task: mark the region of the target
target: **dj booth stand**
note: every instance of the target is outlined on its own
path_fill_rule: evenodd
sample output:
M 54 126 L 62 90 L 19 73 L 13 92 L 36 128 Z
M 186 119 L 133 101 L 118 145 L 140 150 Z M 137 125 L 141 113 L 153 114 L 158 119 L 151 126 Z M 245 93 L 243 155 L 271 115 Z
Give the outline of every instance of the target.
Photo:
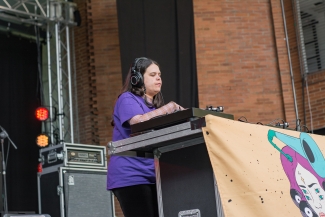
M 169 216 L 188 217 L 215 216 L 222 217 L 224 216 L 217 184 L 215 180 L 201 128 L 205 123 L 204 117 L 203 118 L 150 132 L 126 139 L 114 142 L 110 142 L 108 146 L 110 154 L 124 154 L 130 151 L 137 151 L 153 153 L 155 162 L 157 192 L 159 212 L 159 217 Z

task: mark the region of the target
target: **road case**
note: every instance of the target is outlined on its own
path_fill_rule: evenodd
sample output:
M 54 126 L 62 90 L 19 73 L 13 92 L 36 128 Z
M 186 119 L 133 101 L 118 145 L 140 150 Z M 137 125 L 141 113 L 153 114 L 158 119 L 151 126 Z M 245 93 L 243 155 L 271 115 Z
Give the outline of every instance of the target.
M 186 217 L 216 216 L 220 217 L 224 216 L 217 184 L 215 180 L 201 128 L 206 122 L 196 120 L 194 123 L 188 122 L 158 130 L 115 142 L 110 142 L 108 146 L 110 154 L 122 154 L 128 151 L 136 151 L 153 152 L 155 157 L 155 164 L 159 213 L 159 217 L 167 217 L 171 216 Z
M 105 170 L 81 168 L 58 167 L 54 166 L 50 168 L 47 168 L 46 172 L 38 173 L 38 189 L 39 209 L 39 213 L 46 213 L 53 217 L 87 217 L 91 216 L 114 217 L 114 205 L 112 192 L 106 190 L 107 171 Z
M 90 168 L 94 168 L 106 170 L 107 169 L 106 150 L 105 146 L 92 145 L 80 144 L 65 143 L 56 145 L 41 149 L 40 150 L 40 156 L 39 160 L 42 164 L 42 168 L 45 170 L 48 168 L 55 166 L 58 167 L 63 166 L 61 167 Z

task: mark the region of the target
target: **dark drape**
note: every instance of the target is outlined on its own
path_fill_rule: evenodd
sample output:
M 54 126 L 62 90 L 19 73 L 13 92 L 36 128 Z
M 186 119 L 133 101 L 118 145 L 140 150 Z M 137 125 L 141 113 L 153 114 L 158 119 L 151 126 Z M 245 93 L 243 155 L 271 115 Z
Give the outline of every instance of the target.
M 155 60 L 159 63 L 163 81 L 162 92 L 166 103 L 172 100 L 178 103 L 184 107 L 198 107 L 198 97 L 196 67 L 193 9 L 192 0 L 129 0 L 117 0 L 118 21 L 121 57 L 123 80 L 125 78 L 131 64 L 136 57 L 146 56 Z
M 21 39 L 4 35 L 0 35 L 0 102 L 0 124 L 7 132 L 12 140 L 18 148 L 17 150 L 10 146 L 7 164 L 7 183 L 8 205 L 9 211 L 32 211 L 37 212 L 37 175 L 38 153 L 39 148 L 37 147 L 35 138 L 41 131 L 41 124 L 37 122 L 34 116 L 35 110 L 39 104 L 38 80 L 37 63 L 37 48 L 35 43 L 32 43 L 25 39 Z M 5 152 L 7 153 L 8 149 L 6 138 L 5 143 Z

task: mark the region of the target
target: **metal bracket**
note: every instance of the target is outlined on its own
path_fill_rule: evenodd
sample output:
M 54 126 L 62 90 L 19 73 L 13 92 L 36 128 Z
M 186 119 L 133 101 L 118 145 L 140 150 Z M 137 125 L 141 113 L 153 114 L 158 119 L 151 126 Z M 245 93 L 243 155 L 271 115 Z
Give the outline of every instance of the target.
M 57 158 L 60 160 L 64 160 L 65 154 L 65 152 L 63 151 L 59 152 L 61 153 L 57 153 Z
M 159 159 L 160 158 L 162 153 L 158 150 L 160 149 L 155 149 L 153 152 L 155 156 Z
M 44 155 L 40 155 L 42 156 L 37 160 L 41 163 L 43 164 L 41 165 L 44 165 L 45 161 Z
M 63 192 L 63 187 L 61 186 L 57 186 L 57 195 L 60 196 Z
M 199 209 L 192 209 L 194 210 L 189 210 L 181 211 L 178 213 L 178 217 L 188 217 L 186 216 L 191 217 L 201 217 L 201 214 Z
M 223 112 L 224 111 L 224 107 L 222 106 L 212 107 L 214 106 L 206 106 L 206 110 L 214 111 L 219 112 Z
M 110 154 L 114 154 L 115 152 L 115 148 L 112 143 L 112 141 L 110 141 L 107 145 L 108 149 L 110 153 Z

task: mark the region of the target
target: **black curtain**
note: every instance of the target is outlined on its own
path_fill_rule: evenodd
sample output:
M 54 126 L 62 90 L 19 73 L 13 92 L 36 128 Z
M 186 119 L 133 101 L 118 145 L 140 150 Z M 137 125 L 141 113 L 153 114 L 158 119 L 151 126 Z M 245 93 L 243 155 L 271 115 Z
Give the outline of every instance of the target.
M 12 140 L 18 148 L 17 150 L 7 144 L 9 140 L 5 139 L 5 153 L 8 153 L 8 146 L 9 150 L 7 165 L 7 185 L 8 207 L 8 211 L 32 211 L 37 213 L 37 167 L 38 163 L 39 149 L 36 144 L 36 137 L 41 131 L 41 125 L 34 116 L 35 110 L 40 104 L 39 101 L 37 61 L 37 49 L 36 44 L 25 39 L 21 39 L 4 35 L 0 35 L 0 97 L 0 124 L 7 132 Z
M 117 0 L 118 21 L 121 57 L 123 80 L 128 72 L 130 66 L 136 57 L 146 56 L 155 60 L 159 63 L 163 81 L 162 92 L 166 103 L 172 100 L 185 107 L 198 107 L 198 97 L 196 67 L 193 7 L 192 0 L 158 0 L 154 1 L 150 0 Z

